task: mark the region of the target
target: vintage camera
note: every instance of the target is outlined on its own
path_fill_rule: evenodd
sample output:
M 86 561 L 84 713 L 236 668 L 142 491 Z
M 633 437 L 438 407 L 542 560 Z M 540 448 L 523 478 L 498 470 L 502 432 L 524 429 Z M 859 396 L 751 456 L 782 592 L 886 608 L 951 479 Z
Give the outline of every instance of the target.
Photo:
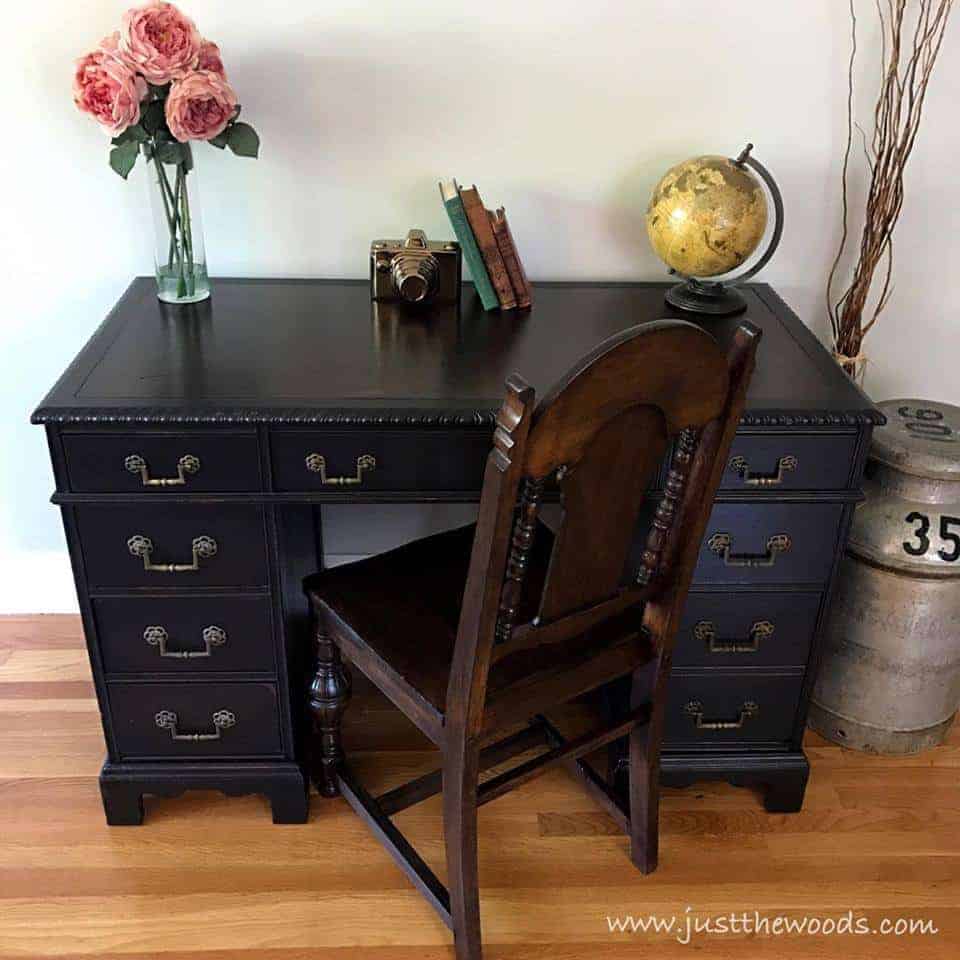
M 404 240 L 378 240 L 371 243 L 371 296 L 375 301 L 398 302 L 413 304 L 449 304 L 458 302 L 461 282 L 462 261 L 460 245 L 454 241 L 430 242 L 423 230 L 411 229 Z

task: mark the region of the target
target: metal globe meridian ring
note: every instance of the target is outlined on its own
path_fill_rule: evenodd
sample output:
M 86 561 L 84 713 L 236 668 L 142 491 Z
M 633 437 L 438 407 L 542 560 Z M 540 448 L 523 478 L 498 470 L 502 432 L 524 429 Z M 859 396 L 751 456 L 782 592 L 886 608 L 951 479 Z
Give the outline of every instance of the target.
M 782 196 L 770 172 L 750 155 L 753 145 L 749 144 L 736 159 L 717 156 L 697 157 L 674 166 L 662 177 L 653 192 L 646 216 L 648 235 L 655 252 L 663 259 L 672 273 L 685 279 L 666 293 L 667 304 L 687 312 L 712 315 L 728 315 L 744 311 L 747 301 L 732 287 L 751 278 L 768 263 L 780 243 L 784 219 Z M 739 269 L 757 250 L 767 226 L 767 204 L 762 191 L 765 183 L 774 207 L 774 227 L 767 247 L 753 264 L 738 275 L 712 279 Z

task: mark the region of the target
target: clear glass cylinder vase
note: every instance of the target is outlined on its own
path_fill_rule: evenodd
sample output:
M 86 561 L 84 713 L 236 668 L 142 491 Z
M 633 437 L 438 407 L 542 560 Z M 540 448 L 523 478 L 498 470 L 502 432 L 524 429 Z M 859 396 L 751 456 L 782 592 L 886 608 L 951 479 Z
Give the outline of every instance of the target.
M 155 240 L 155 268 L 159 299 L 167 303 L 182 304 L 199 302 L 209 297 L 210 289 L 205 256 L 197 171 L 189 144 L 184 144 L 171 151 L 169 161 L 164 163 L 156 153 L 146 164 Z

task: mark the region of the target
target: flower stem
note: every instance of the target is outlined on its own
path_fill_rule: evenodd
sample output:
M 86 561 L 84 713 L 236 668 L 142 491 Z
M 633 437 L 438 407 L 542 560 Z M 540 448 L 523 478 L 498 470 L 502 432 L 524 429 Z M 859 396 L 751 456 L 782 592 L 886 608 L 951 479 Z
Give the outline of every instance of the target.
M 178 171 L 181 178 L 182 187 L 181 192 L 181 209 L 180 213 L 181 229 L 187 261 L 187 294 L 192 297 L 195 293 L 194 258 L 192 236 L 192 226 L 190 212 L 187 179 L 188 171 L 182 162 L 178 167 Z

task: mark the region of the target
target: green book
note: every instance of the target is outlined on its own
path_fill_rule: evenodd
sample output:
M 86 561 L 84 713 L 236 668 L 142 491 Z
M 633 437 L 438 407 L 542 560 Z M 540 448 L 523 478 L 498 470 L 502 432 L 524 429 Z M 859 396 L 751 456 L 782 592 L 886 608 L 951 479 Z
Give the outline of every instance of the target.
M 500 305 L 497 293 L 489 277 L 483 257 L 468 221 L 459 193 L 459 189 L 455 180 L 440 182 L 440 190 L 447 213 L 473 280 L 477 292 L 486 311 L 498 309 Z

